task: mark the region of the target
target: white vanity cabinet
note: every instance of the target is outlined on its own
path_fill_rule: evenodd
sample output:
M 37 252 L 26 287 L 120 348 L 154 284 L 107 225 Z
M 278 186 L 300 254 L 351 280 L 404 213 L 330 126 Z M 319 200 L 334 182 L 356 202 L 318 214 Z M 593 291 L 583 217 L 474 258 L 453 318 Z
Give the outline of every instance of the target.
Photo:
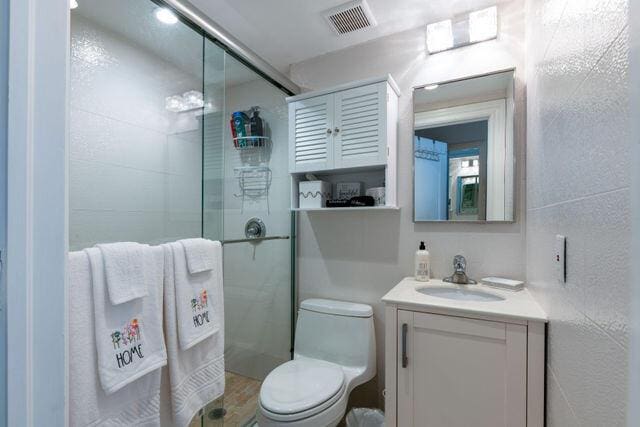
M 507 317 L 491 313 L 482 313 L 477 307 L 467 313 L 460 309 L 463 304 L 454 302 L 455 309 L 449 310 L 443 303 L 438 306 L 399 302 L 391 302 L 385 297 L 385 377 L 386 389 L 385 406 L 386 426 L 391 427 L 542 427 L 544 423 L 544 352 L 545 320 Z M 478 307 L 489 306 L 493 303 L 480 303 Z M 403 299 L 409 294 L 409 289 L 405 289 Z

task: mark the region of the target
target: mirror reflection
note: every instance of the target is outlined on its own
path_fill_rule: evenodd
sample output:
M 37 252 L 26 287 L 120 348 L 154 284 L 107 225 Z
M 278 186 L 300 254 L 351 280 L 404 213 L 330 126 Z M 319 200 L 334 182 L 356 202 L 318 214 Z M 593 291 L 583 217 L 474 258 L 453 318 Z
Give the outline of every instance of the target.
M 513 183 L 514 179 L 513 134 L 514 103 L 513 98 L 513 71 L 509 71 L 441 84 L 431 84 L 414 89 L 414 221 L 513 221 Z

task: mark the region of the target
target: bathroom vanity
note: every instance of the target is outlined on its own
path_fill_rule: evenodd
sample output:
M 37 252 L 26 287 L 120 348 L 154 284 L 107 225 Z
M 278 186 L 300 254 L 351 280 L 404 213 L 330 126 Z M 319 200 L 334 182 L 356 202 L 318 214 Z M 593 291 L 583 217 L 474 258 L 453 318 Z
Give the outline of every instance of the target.
M 508 427 L 543 427 L 544 421 L 545 329 L 546 315 L 526 289 L 518 292 L 496 289 L 481 285 L 457 285 L 432 279 L 428 282 L 419 282 L 407 277 L 382 298 L 385 305 L 385 378 L 386 384 L 385 413 L 387 426 Z

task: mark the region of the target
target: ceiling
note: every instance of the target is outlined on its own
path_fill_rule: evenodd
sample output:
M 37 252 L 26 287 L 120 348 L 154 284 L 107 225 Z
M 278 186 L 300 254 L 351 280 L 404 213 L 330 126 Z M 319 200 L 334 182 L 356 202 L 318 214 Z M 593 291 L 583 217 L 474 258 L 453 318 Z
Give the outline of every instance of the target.
M 334 33 L 324 19 L 323 11 L 342 4 L 347 0 L 269 0 L 265 1 L 247 0 L 188 0 L 194 5 L 263 58 L 282 71 L 287 71 L 290 64 L 330 52 L 342 49 L 377 38 L 417 27 L 451 17 L 457 14 L 479 9 L 512 0 L 367 0 L 378 25 L 375 27 L 340 36 Z

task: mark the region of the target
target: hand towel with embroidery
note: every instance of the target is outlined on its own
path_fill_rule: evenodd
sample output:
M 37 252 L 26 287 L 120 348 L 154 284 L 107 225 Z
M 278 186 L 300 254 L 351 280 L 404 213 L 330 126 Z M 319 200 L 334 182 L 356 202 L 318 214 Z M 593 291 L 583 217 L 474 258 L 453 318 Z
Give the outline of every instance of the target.
M 217 288 L 222 286 L 221 272 L 216 271 L 216 266 L 221 264 L 222 252 L 220 243 L 201 239 L 194 245 L 194 239 L 177 241 L 171 244 L 174 261 L 174 275 L 176 302 L 176 308 L 178 328 L 178 337 L 181 350 L 185 350 L 197 344 L 218 331 L 220 326 L 213 309 L 222 302 L 210 300 L 217 295 Z M 217 259 L 221 262 L 215 262 L 211 269 L 191 274 L 188 268 L 188 255 L 193 249 L 208 258 Z
M 164 257 L 162 248 L 146 246 L 143 251 L 142 262 L 143 279 L 149 295 L 113 306 L 108 297 L 105 266 L 101 251 L 97 248 L 85 249 L 90 261 L 93 290 L 95 325 L 95 332 L 99 376 L 102 387 L 108 395 L 112 393 L 150 372 L 166 365 L 167 359 L 163 333 L 163 279 Z

